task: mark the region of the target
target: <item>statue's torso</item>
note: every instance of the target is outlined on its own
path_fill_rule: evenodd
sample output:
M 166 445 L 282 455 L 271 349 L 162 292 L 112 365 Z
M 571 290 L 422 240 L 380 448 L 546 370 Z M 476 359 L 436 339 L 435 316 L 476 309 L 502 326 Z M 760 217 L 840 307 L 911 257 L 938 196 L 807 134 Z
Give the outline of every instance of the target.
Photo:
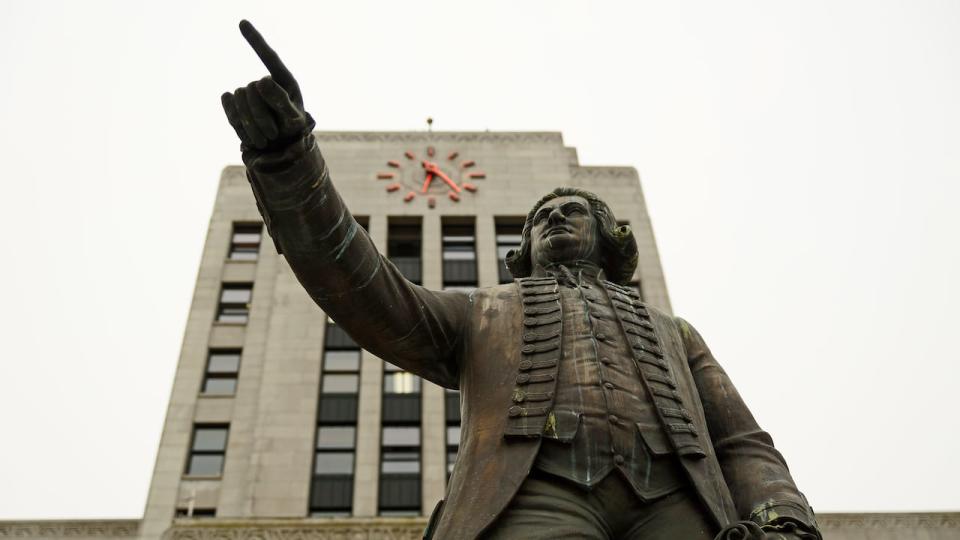
M 594 486 L 616 469 L 624 476 L 642 499 L 649 500 L 669 493 L 682 486 L 685 479 L 675 456 L 656 441 L 644 442 L 642 433 L 661 429 L 652 400 L 641 382 L 630 349 L 620 328 L 611 302 L 599 281 L 586 272 L 577 272 L 575 282 L 566 282 L 560 288 L 562 323 L 562 342 L 553 413 L 556 425 L 545 436 L 535 464 L 537 468 L 587 487 Z

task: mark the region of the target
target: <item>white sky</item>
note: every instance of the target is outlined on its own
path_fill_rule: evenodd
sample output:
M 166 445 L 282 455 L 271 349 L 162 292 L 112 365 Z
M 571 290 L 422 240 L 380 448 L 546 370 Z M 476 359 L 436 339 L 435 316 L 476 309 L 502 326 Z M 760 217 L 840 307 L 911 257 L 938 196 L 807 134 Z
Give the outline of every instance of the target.
M 472 2 L 153 2 L 3 2 L 0 6 L 0 184 L 2 188 L 0 294 L 0 518 L 139 517 L 142 513 L 219 172 L 240 159 L 236 140 L 220 109 L 219 95 L 266 73 L 235 27 L 240 18 L 251 18 L 296 75 L 320 130 L 420 130 L 431 115 L 438 130 L 558 130 L 587 165 L 634 165 L 641 173 L 675 311 L 698 327 L 790 464 L 796 480 L 817 511 L 959 510 L 958 354 L 953 342 L 960 298 L 960 211 L 960 3 L 952 2 Z

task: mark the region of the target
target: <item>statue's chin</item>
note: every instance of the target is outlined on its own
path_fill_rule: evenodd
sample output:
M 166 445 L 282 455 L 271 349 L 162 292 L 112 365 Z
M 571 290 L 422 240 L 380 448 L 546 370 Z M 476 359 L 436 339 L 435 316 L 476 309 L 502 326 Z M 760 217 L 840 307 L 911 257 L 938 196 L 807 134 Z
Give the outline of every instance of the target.
M 582 258 L 578 256 L 578 252 L 573 250 L 563 253 L 558 253 L 553 256 L 542 259 L 538 264 L 543 268 L 547 268 L 559 265 L 565 265 L 569 266 L 575 263 L 582 261 Z

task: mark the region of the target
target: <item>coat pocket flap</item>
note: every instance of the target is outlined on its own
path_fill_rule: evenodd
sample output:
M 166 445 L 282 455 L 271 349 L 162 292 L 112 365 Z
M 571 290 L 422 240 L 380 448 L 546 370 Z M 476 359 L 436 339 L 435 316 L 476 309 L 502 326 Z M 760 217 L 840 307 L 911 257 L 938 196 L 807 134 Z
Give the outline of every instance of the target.
M 643 423 L 638 422 L 636 425 L 641 438 L 651 455 L 656 456 L 673 453 L 673 449 L 669 440 L 663 429 L 659 424 Z
M 580 413 L 573 411 L 560 409 L 552 411 L 548 416 L 544 429 L 543 435 L 544 437 L 568 443 L 572 441 L 576 435 L 580 422 Z

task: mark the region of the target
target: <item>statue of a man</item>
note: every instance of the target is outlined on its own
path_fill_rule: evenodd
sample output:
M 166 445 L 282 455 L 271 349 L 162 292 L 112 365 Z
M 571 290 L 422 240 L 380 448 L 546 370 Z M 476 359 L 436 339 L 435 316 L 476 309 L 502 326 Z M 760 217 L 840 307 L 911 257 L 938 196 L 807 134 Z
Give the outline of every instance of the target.
M 560 187 L 539 200 L 527 216 L 520 249 L 506 260 L 515 282 L 470 293 L 435 291 L 410 283 L 376 248 L 339 198 L 311 132 L 314 125 L 295 80 L 253 26 L 244 20 L 240 30 L 272 74 L 221 97 L 224 109 L 241 142 L 243 157 L 258 205 L 274 242 L 312 298 L 363 347 L 383 359 L 439 385 L 461 390 L 463 427 L 460 453 L 444 499 L 434 512 L 425 537 L 448 539 L 539 539 L 578 538 L 707 540 L 715 538 L 821 538 L 812 512 L 767 433 L 762 431 L 698 333 L 687 323 L 646 306 L 627 284 L 637 264 L 637 245 L 628 227 L 619 227 L 608 206 L 589 191 Z

